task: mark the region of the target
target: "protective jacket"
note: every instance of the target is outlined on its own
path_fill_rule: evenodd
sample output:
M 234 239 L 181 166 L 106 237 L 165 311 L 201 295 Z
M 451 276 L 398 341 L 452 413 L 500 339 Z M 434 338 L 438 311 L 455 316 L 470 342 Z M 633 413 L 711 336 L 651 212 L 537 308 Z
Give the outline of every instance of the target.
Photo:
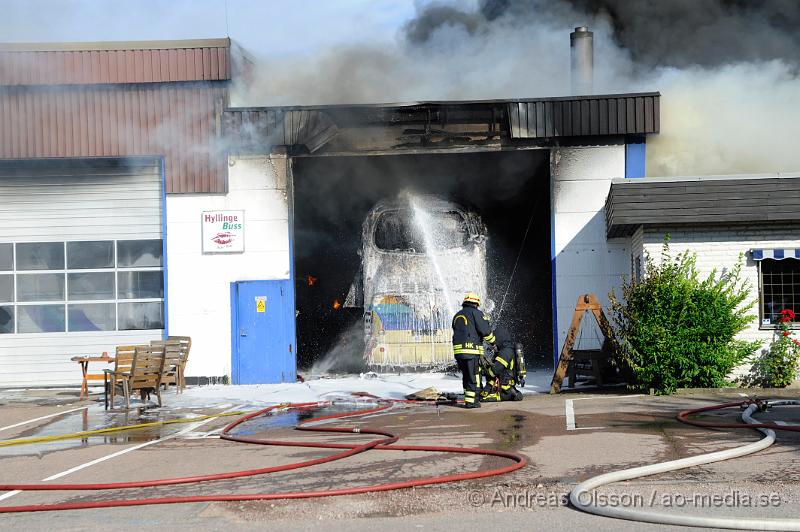
M 497 350 L 493 360 L 489 361 L 487 371 L 488 375 L 487 384 L 481 394 L 481 401 L 518 401 L 523 399 L 522 393 L 515 387 L 520 381 L 520 369 L 517 364 L 517 358 L 514 344 L 508 331 L 502 325 L 495 328 Z
M 502 326 L 498 326 L 495 330 L 497 352 L 489 368 L 488 372 L 491 377 L 498 377 L 500 380 L 500 385 L 505 389 L 516 384 L 517 378 L 517 369 L 515 366 L 516 356 L 513 342 L 507 329 Z
M 466 302 L 462 305 L 462 309 L 455 314 L 452 324 L 453 332 L 453 349 L 454 355 L 481 355 L 484 351 L 483 342 L 485 341 L 491 344 L 495 344 L 495 336 L 491 329 L 489 321 L 480 309 L 473 303 Z

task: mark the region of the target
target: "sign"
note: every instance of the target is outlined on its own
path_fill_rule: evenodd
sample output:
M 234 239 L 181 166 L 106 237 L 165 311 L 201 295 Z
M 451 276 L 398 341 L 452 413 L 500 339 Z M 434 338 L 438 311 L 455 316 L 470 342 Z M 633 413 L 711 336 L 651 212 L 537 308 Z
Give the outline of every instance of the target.
M 265 313 L 266 303 L 266 297 L 264 296 L 257 296 L 256 298 L 255 296 L 256 306 L 256 312 L 259 313 Z
M 201 213 L 202 233 L 202 253 L 240 253 L 244 251 L 244 211 L 239 209 L 234 211 L 205 211 Z

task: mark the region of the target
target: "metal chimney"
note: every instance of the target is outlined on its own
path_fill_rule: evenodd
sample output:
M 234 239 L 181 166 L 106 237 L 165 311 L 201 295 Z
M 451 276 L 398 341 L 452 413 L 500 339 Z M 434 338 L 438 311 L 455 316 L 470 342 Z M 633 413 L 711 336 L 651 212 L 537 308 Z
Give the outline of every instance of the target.
M 579 26 L 570 35 L 571 61 L 571 86 L 573 95 L 580 95 L 591 94 L 593 91 L 593 32 L 589 31 L 587 26 Z

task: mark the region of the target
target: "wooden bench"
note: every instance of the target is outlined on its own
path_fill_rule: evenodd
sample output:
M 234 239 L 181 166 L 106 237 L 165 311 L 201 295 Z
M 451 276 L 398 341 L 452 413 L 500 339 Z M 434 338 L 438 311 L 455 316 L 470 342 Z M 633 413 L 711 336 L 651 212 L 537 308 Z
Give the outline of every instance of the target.
M 138 390 L 143 402 L 147 399 L 152 392 L 156 392 L 159 407 L 162 406 L 161 387 L 164 374 L 177 371 L 180 360 L 178 353 L 165 357 L 165 346 L 153 345 L 143 346 L 125 346 L 123 352 L 128 355 L 130 347 L 133 347 L 133 356 L 127 371 L 118 366 L 113 370 L 107 370 L 111 381 L 111 404 L 113 405 L 117 386 L 121 386 L 126 402 L 126 409 L 130 409 L 130 397 L 133 392 Z

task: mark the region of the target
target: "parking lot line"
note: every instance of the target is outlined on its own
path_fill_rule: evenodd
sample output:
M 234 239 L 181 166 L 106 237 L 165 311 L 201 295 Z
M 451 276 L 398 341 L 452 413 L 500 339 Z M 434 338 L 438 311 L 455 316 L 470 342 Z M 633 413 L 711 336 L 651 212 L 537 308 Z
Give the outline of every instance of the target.
M 219 418 L 210 418 L 193 424 L 180 431 L 162 438 L 141 443 L 116 452 L 90 461 L 61 472 L 42 479 L 42 482 L 58 479 L 77 471 L 90 467 L 97 464 L 123 455 L 138 449 L 159 443 L 171 439 L 175 438 L 192 431 L 197 428 Z M 8 499 L 22 491 L 16 490 L 0 495 L 0 500 Z M 235 411 L 245 405 L 238 405 L 223 412 Z
M 89 408 L 89 405 L 77 408 L 63 411 L 31 419 L 10 425 L 4 427 L 0 427 L 0 431 L 2 431 L 13 428 L 21 426 L 38 421 L 77 411 L 82 410 Z
M 574 401 L 594 399 L 592 400 L 611 399 L 620 399 L 638 397 L 643 397 L 645 394 L 634 394 L 636 395 L 607 396 L 585 397 L 565 400 L 565 408 L 566 430 L 570 431 L 577 430 L 582 430 L 603 429 L 606 427 L 595 426 L 597 427 L 577 427 L 576 424 L 574 409 Z

